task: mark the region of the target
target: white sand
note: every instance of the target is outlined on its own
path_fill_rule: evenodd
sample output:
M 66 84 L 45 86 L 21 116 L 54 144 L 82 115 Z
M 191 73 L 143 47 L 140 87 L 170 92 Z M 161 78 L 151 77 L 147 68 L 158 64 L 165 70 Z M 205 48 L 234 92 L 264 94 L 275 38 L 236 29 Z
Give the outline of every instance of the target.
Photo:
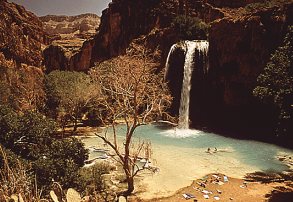
M 225 173 L 232 177 L 243 177 L 246 173 L 258 170 L 256 167 L 248 166 L 240 163 L 232 150 L 230 153 L 226 152 L 208 153 L 204 150 L 195 148 L 195 149 L 170 146 L 153 145 L 153 165 L 154 165 L 160 168 L 160 172 L 154 174 L 144 175 L 138 187 L 144 187 L 144 191 L 136 194 L 143 199 L 149 199 L 157 197 L 163 197 L 172 195 L 180 188 L 190 185 L 195 178 L 200 178 L 210 173 L 218 172 Z

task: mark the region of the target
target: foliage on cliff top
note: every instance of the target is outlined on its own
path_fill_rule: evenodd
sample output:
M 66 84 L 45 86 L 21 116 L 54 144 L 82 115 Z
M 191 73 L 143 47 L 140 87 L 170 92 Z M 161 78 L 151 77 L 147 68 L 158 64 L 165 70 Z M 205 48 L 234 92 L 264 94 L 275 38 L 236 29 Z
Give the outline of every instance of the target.
M 267 8 L 271 8 L 276 6 L 277 7 L 281 7 L 287 3 L 293 2 L 293 0 L 266 0 L 264 1 L 263 1 L 255 3 L 251 3 L 246 5 L 245 8 L 247 11 L 252 12 L 260 10 Z
M 282 45 L 273 53 L 263 72 L 259 75 L 258 80 L 258 86 L 254 89 L 253 94 L 264 102 L 268 103 L 275 107 L 278 111 L 278 118 L 277 135 L 288 135 L 292 134 L 293 130 L 293 70 L 293 63 L 292 65 L 293 57 L 293 26 L 289 26 L 287 34 Z
M 207 24 L 199 18 L 182 15 L 179 15 L 173 19 L 171 26 L 179 33 L 179 37 L 182 39 L 189 40 L 200 39 L 204 40 L 207 39 L 209 25 Z

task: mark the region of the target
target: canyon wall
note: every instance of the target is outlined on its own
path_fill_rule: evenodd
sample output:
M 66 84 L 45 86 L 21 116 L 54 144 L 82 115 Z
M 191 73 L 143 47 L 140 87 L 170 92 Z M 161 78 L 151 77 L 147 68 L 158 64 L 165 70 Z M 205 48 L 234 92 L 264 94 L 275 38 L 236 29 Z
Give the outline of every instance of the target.
M 49 39 L 43 30 L 41 21 L 31 12 L 27 11 L 23 7 L 13 3 L 9 3 L 5 0 L 1 0 L 0 3 L 0 52 L 2 52 L 6 59 L 12 59 L 19 63 L 25 63 L 30 65 L 39 66 L 41 65 L 43 57 L 42 56 L 42 45 L 49 43 Z
M 202 116 L 206 117 L 208 122 L 222 130 L 229 130 L 241 133 L 246 137 L 248 134 L 261 136 L 265 136 L 273 132 L 275 126 L 273 118 L 274 110 L 260 103 L 257 99 L 252 96 L 252 92 L 257 83 L 257 77 L 263 70 L 270 57 L 271 53 L 280 45 L 287 31 L 288 25 L 293 22 L 293 4 L 289 3 L 282 7 L 274 7 L 257 11 L 247 15 L 229 17 L 221 19 L 212 23 L 209 33 L 210 51 L 210 71 L 204 85 L 206 91 L 202 93 L 205 98 L 201 103 L 202 110 L 208 112 L 209 116 L 205 114 Z

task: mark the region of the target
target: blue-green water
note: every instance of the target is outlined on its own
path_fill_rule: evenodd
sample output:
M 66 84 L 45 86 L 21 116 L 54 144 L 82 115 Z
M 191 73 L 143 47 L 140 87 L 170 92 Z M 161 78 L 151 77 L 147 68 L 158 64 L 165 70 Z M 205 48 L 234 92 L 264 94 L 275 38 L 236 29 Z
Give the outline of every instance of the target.
M 153 154 L 151 159 L 152 165 L 160 168 L 160 172 L 156 174 L 144 176 L 141 182 L 146 189 L 148 194 L 146 198 L 154 196 L 162 196 L 167 195 L 181 188 L 190 184 L 192 180 L 203 176 L 207 174 L 216 172 L 225 174 L 231 177 L 242 177 L 247 173 L 258 171 L 268 171 L 266 170 L 283 171 L 290 168 L 278 160 L 277 156 L 281 156 L 285 155 L 293 157 L 293 151 L 271 144 L 248 140 L 240 140 L 221 136 L 216 134 L 195 130 L 181 130 L 173 128 L 168 128 L 157 125 L 148 125 L 137 128 L 134 137 L 135 142 L 139 139 L 151 142 Z M 97 145 L 102 148 L 102 141 L 97 137 L 92 137 L 83 140 L 87 147 Z M 123 142 L 125 131 L 125 126 L 119 125 L 117 129 L 120 148 L 123 148 Z M 90 158 L 96 157 L 94 152 L 91 152 Z M 207 148 L 211 148 L 211 153 L 207 153 Z M 111 131 L 108 131 L 108 137 L 111 137 Z M 216 146 L 218 152 L 213 152 Z M 155 188 L 160 184 L 160 189 Z
M 147 125 L 136 129 L 135 138 L 139 138 L 147 140 L 150 140 L 153 145 L 157 145 L 177 147 L 180 153 L 180 149 L 187 148 L 201 149 L 202 151 L 206 151 L 210 147 L 212 152 L 216 146 L 218 152 L 213 154 L 215 155 L 220 154 L 224 155 L 231 156 L 231 154 L 238 156 L 238 160 L 242 162 L 241 163 L 259 168 L 259 170 L 271 170 L 282 171 L 289 168 L 276 158 L 277 155 L 281 153 L 287 153 L 292 156 L 292 150 L 287 149 L 274 145 L 256 141 L 248 140 L 242 140 L 225 137 L 211 133 L 207 133 L 202 131 L 194 130 L 179 130 L 174 128 L 168 129 L 159 126 L 151 125 Z M 118 134 L 124 134 L 125 130 L 124 126 L 118 126 Z M 192 156 L 192 152 L 190 155 Z

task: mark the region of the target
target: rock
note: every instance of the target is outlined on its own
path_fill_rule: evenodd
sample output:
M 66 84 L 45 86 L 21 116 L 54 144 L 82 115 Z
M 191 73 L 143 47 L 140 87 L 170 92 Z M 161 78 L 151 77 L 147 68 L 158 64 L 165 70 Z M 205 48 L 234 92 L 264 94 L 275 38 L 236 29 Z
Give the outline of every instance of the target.
M 10 199 L 14 201 L 12 202 L 18 202 L 18 196 L 14 194 L 12 195 L 11 195 Z
M 87 44 L 86 40 L 89 39 L 95 35 L 100 23 L 100 17 L 94 14 L 84 14 L 76 16 L 61 16 L 49 15 L 41 17 L 40 18 L 44 25 L 44 30 L 49 33 L 52 40 L 52 44 L 44 50 L 44 64 L 46 68 L 47 72 L 58 69 L 61 70 L 66 70 L 85 71 L 84 66 L 88 67 L 90 59 L 91 52 L 86 51 L 85 51 L 77 57 L 71 59 L 71 57 L 77 53 L 82 46 L 87 47 L 88 42 Z
M 96 34 L 96 30 L 98 29 L 100 22 L 100 17 L 95 14 L 87 13 L 88 14 L 83 14 L 75 16 L 66 16 L 48 15 L 40 17 L 39 18 L 42 22 L 43 23 L 44 31 L 53 36 L 62 34 L 63 39 L 64 38 L 70 38 L 75 37 L 88 38 L 93 35 Z
M 81 201 L 84 202 L 89 202 L 90 201 L 90 197 L 88 196 L 84 196 Z
M 127 199 L 123 196 L 119 196 L 119 200 L 117 201 L 122 202 L 127 202 Z
M 19 197 L 19 202 L 24 202 L 24 200 L 21 194 L 19 193 L 18 197 L 19 195 L 18 199 Z
M 42 62 L 42 45 L 49 44 L 49 39 L 48 35 L 44 32 L 42 28 L 42 24 L 38 18 L 32 13 L 24 9 L 25 8 L 14 3 L 10 3 L 5 0 L 1 0 L 0 3 L 0 52 L 2 52 L 7 59 L 12 59 L 19 63 L 25 63 L 29 65 L 40 66 Z
M 58 198 L 54 191 L 50 191 L 50 195 L 52 200 L 55 202 L 59 202 Z
M 270 57 L 270 54 L 280 45 L 287 30 L 287 25 L 291 20 L 292 23 L 293 3 L 284 6 L 261 10 L 252 14 L 250 13 L 228 17 L 213 22 L 209 32 L 210 52 L 209 56 L 210 66 L 210 71 L 206 83 L 196 84 L 192 85 L 202 86 L 204 92 L 200 92 L 193 91 L 192 93 L 205 98 L 197 105 L 204 112 L 203 116 L 207 117 L 206 115 L 210 116 L 208 121 L 213 120 L 225 128 L 231 128 L 235 131 L 240 131 L 254 135 L 253 132 L 267 134 L 274 130 L 267 126 L 273 126 L 272 121 L 272 117 L 273 111 L 260 104 L 252 95 L 252 90 L 256 85 L 257 77 L 263 70 Z M 259 120 L 262 120 L 262 126 Z M 249 131 L 248 128 L 254 129 Z M 193 118 L 193 122 L 197 121 Z M 229 34 L 226 33 L 229 29 Z
M 73 69 L 80 69 L 84 70 L 88 69 L 96 62 L 102 61 L 111 57 L 124 53 L 129 44 L 131 40 L 141 35 L 149 32 L 156 24 L 156 18 L 153 16 L 151 16 L 151 10 L 157 3 L 156 1 L 136 0 L 138 1 L 126 0 L 119 0 L 117 1 L 113 1 L 110 3 L 108 8 L 104 10 L 101 19 L 101 23 L 98 34 L 94 38 L 94 39 L 87 42 L 83 45 L 79 53 L 75 54 L 72 58 L 70 63 Z
M 245 6 L 248 4 L 252 3 L 263 2 L 262 0 L 232 0 L 234 1 L 228 0 L 208 0 L 207 2 L 212 5 L 218 7 L 222 7 L 237 8 Z
M 66 57 L 66 52 L 61 46 L 55 45 L 50 45 L 43 51 L 44 59 L 44 64 L 46 68 L 46 71 L 49 72 L 55 70 L 69 70 L 69 57 Z
M 81 202 L 82 199 L 81 198 L 79 193 L 75 190 L 71 188 L 70 187 L 67 191 L 66 198 L 68 202 Z
M 208 74 L 203 74 L 199 66 L 194 68 L 192 80 L 190 117 L 193 127 L 200 127 L 204 126 L 218 132 L 222 132 L 232 134 L 254 137 L 256 134 L 260 139 L 262 134 L 269 134 L 273 132 L 273 120 L 274 111 L 261 103 L 252 95 L 252 91 L 257 83 L 257 78 L 264 68 L 269 59 L 270 55 L 280 44 L 287 30 L 287 26 L 293 21 L 293 2 L 282 3 L 284 5 L 263 8 L 250 12 L 242 8 L 237 8 L 233 9 L 224 7 L 224 2 L 220 5 L 215 4 L 211 5 L 202 4 L 203 7 L 209 6 L 223 14 L 222 18 L 219 14 L 218 19 L 211 20 L 208 39 L 210 44 L 209 50 L 209 70 Z M 180 96 L 182 81 L 183 64 L 181 55 L 178 52 L 171 67 L 171 78 L 168 79 L 174 99 L 173 102 L 173 112 L 179 108 Z M 206 16 L 205 21 L 210 19 L 202 9 L 198 9 L 193 12 L 202 12 L 201 16 Z

